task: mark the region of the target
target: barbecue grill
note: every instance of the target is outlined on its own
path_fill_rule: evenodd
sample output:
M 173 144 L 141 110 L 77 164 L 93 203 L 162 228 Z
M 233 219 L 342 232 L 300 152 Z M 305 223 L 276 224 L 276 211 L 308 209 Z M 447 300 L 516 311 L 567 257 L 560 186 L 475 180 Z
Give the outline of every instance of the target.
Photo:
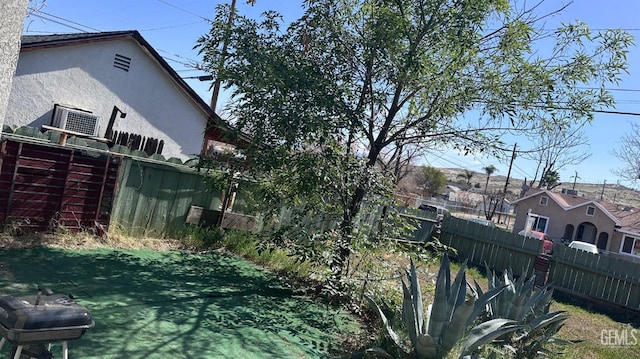
M 18 359 L 35 358 L 39 359 L 54 358 L 49 350 L 52 342 L 62 341 L 62 359 L 68 359 L 68 350 L 67 341 L 81 338 L 95 323 L 87 309 L 79 305 L 69 296 L 55 294 L 48 288 L 39 286 L 37 295 L 15 297 L 7 296 L 0 298 L 0 345 L 0 351 L 7 341 L 14 346 L 9 358 Z

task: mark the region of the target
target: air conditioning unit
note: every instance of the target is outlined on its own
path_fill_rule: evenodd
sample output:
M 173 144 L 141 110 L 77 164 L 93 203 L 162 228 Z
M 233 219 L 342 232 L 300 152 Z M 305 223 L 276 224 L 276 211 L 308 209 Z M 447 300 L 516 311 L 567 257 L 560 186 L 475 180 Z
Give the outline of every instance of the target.
M 99 122 L 100 118 L 94 114 L 84 111 L 56 105 L 54 109 L 53 126 L 63 129 L 80 133 L 95 137 L 98 137 Z

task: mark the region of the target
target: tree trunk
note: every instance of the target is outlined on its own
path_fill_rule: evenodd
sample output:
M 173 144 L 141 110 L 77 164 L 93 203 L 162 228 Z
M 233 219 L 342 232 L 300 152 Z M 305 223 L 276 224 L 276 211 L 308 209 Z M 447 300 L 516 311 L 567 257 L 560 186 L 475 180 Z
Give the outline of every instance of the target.
M 332 276 L 331 280 L 335 282 L 339 281 L 342 277 L 344 273 L 344 267 L 350 257 L 351 251 L 351 244 L 353 239 L 354 221 L 358 214 L 361 208 L 362 202 L 367 192 L 369 179 L 369 175 L 365 174 L 352 195 L 349 205 L 344 211 L 342 221 L 340 225 L 340 237 L 334 242 L 332 259 L 330 266 Z M 375 144 L 370 151 L 368 157 L 368 161 L 366 165 L 368 174 L 368 170 L 374 166 L 379 155 L 381 146 Z

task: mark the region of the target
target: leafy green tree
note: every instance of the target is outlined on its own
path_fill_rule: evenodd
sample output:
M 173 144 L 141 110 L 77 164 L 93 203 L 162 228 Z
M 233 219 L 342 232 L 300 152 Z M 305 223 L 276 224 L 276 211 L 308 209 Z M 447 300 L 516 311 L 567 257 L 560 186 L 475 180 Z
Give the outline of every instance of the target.
M 613 105 L 613 98 L 605 89 L 610 82 L 616 82 L 627 69 L 626 53 L 633 40 L 627 33 L 616 30 L 594 33 L 583 23 L 568 24 L 549 34 L 541 25 L 548 13 L 538 14 L 539 6 L 504 0 L 306 0 L 304 16 L 284 29 L 278 13 L 268 12 L 258 21 L 239 14 L 227 25 L 229 6 L 220 6 L 210 31 L 199 39 L 197 45 L 207 69 L 232 91 L 228 111 L 239 131 L 249 135 L 254 141 L 246 153 L 254 175 L 267 189 L 260 200 L 273 210 L 283 205 L 311 210 L 340 218 L 326 242 L 330 246 L 329 263 L 334 279 L 340 279 L 348 267 L 350 255 L 362 232 L 356 228 L 362 209 L 372 209 L 376 203 L 391 201 L 392 172 L 380 170 L 377 163 L 383 152 L 399 143 L 419 145 L 450 145 L 464 152 L 502 152 L 502 133 L 524 132 L 545 123 L 562 124 L 592 118 L 592 111 Z M 468 120 L 472 110 L 475 121 Z
M 419 177 L 418 182 L 419 186 L 423 188 L 425 192 L 433 196 L 439 195 L 447 184 L 447 178 L 445 174 L 440 170 L 436 168 L 429 166 L 423 167 Z
M 544 187 L 549 190 L 553 189 L 558 186 L 561 185 L 559 173 L 558 172 L 553 170 L 548 170 L 542 178 L 540 182 L 539 187 L 540 188 Z

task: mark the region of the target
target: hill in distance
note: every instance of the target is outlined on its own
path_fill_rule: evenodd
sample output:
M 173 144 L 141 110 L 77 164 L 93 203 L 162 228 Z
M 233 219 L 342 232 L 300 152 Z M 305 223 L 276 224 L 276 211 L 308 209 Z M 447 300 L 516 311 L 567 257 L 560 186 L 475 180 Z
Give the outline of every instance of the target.
M 582 183 L 578 182 L 574 185 L 572 181 L 571 183 L 564 183 L 552 190 L 559 193 L 562 189 L 575 189 L 579 196 L 590 199 L 640 208 L 640 192 L 628 187 L 617 184 L 602 184 Z M 518 199 L 525 179 L 510 178 L 507 188 L 507 198 L 512 199 Z M 503 192 L 506 180 L 506 176 L 497 174 L 490 177 L 488 188 L 489 193 L 496 191 Z M 465 183 L 465 179 L 458 177 L 458 175 L 464 173 L 464 169 L 456 168 L 439 168 L 447 177 L 452 182 L 460 182 Z M 474 174 L 470 181 L 472 185 L 479 183 L 483 191 L 486 181 L 486 173 L 482 172 L 473 172 Z

